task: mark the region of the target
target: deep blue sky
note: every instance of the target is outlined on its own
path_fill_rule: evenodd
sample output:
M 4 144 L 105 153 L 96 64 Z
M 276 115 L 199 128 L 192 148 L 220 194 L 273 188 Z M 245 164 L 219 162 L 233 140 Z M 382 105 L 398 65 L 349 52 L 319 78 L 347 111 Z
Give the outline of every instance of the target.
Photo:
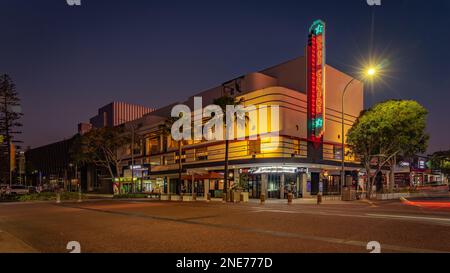
M 0 73 L 8 73 L 13 77 L 23 102 L 24 124 L 22 139 L 30 146 L 42 145 L 70 136 L 76 132 L 76 125 L 94 115 L 97 108 L 112 101 L 122 101 L 157 107 L 177 101 L 245 73 L 259 70 L 302 55 L 307 36 L 307 29 L 314 19 L 321 18 L 327 22 L 327 51 L 328 63 L 351 74 L 361 61 L 368 58 L 372 43 L 373 53 L 389 63 L 387 75 L 372 90 L 368 88 L 366 94 L 366 106 L 391 98 L 417 100 L 429 110 L 430 151 L 450 148 L 450 49 L 450 0 L 382 0 L 382 7 L 369 7 L 365 0 L 317 0 L 313 1 L 249 0 L 234 1 L 230 0 L 165 0 L 161 1 L 141 0 L 82 0 L 81 7 L 69 7 L 64 0 L 0 0 Z

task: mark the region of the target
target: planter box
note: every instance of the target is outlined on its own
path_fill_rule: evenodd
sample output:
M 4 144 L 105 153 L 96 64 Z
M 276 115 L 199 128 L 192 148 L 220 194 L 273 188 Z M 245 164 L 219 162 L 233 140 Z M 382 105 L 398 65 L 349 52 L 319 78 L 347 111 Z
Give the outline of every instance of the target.
M 248 202 L 249 200 L 249 193 L 247 192 L 241 192 L 240 197 L 240 201 L 243 202 Z
M 184 202 L 188 202 L 193 201 L 193 199 L 191 195 L 183 195 L 182 198 L 183 203 Z
M 163 194 L 160 196 L 160 200 L 164 201 L 168 201 L 169 200 L 169 196 L 165 194 Z
M 229 201 L 234 202 L 240 202 L 240 199 L 241 191 L 232 191 L 231 194 L 231 200 Z
M 171 195 L 171 201 L 181 201 L 182 200 L 181 196 L 177 195 Z

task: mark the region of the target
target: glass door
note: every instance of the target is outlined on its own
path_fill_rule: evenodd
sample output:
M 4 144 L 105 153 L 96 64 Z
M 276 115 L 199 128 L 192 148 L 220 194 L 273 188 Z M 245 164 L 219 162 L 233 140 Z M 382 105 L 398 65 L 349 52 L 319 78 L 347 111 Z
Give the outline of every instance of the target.
M 269 174 L 268 177 L 268 198 L 280 198 L 280 192 L 281 178 L 281 174 Z

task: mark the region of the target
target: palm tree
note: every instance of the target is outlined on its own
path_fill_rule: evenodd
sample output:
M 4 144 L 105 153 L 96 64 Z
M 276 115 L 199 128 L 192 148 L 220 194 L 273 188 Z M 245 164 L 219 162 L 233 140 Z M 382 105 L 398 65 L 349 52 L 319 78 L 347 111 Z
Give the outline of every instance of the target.
M 227 94 L 223 94 L 222 96 L 214 100 L 213 103 L 221 108 L 224 114 L 223 115 L 223 123 L 226 128 L 226 107 L 227 105 L 231 105 L 235 106 L 243 104 L 243 98 L 242 98 L 238 100 L 234 97 L 232 97 Z M 227 200 L 228 181 L 229 157 L 229 140 L 227 136 L 225 139 L 225 145 L 224 174 L 224 199 Z
M 159 128 L 163 136 L 163 137 L 167 137 L 171 135 L 171 129 L 173 125 L 178 119 L 179 118 L 172 117 L 168 117 L 164 122 L 164 123 L 159 125 Z M 178 150 L 178 178 L 180 184 L 182 180 L 182 140 L 179 140 L 175 142 L 177 142 Z M 170 196 L 170 191 L 169 194 Z

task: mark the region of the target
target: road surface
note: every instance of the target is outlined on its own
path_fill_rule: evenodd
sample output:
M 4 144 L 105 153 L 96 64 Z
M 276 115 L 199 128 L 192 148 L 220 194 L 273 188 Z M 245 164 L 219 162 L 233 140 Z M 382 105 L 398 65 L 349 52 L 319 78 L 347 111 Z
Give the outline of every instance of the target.
M 412 206 L 396 201 L 370 202 L 357 201 L 349 203 L 338 201 L 327 201 L 321 205 L 310 203 L 288 205 L 283 203 L 261 205 L 255 202 L 244 204 L 226 204 L 219 202 L 183 202 L 99 200 L 93 200 L 80 203 L 68 202 L 60 204 L 50 203 L 0 203 L 0 233 L 6 234 L 3 244 L 0 235 L 0 252 L 9 252 L 6 242 L 14 241 L 14 245 L 23 245 L 22 252 L 70 252 L 65 248 L 70 240 L 80 242 L 81 252 L 238 252 L 367 252 L 367 244 L 372 241 L 380 242 L 382 252 L 450 252 L 450 209 L 443 207 L 433 208 Z M 440 198 L 440 202 L 450 201 L 450 199 Z

